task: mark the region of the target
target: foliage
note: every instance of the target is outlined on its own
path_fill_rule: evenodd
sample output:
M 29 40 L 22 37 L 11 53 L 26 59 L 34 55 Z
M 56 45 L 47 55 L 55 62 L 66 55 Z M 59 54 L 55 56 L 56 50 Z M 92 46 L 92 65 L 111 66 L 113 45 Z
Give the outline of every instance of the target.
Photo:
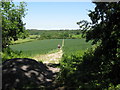
M 68 55 L 68 54 L 66 55 L 64 54 L 62 59 L 60 63 L 60 66 L 61 70 L 58 77 L 58 82 L 62 85 L 67 87 L 67 89 L 72 88 L 82 89 L 85 88 L 93 88 L 92 83 L 91 84 L 85 83 L 85 81 L 90 79 L 92 77 L 88 74 L 89 72 L 91 65 L 93 69 L 95 67 L 93 66 L 92 65 L 92 64 L 88 66 L 85 66 L 90 62 L 88 61 L 87 63 L 87 60 L 93 56 L 92 53 L 95 50 L 93 49 L 89 49 L 84 52 L 79 51 L 78 53 L 78 50 L 75 54 L 75 52 L 72 54 Z M 83 57 L 84 59 L 88 58 L 87 59 L 86 61 L 83 61 Z
M 82 30 L 37 30 L 31 29 L 33 30 L 29 29 L 31 30 L 28 29 L 28 31 L 30 34 L 31 35 L 39 35 L 38 38 L 39 39 L 64 39 L 62 38 L 67 39 L 71 39 L 80 38 L 81 36 L 80 37 L 81 31 Z M 74 35 L 79 35 L 79 37 L 77 37 Z
M 7 2 L 4 2 L 4 0 L 2 0 L 0 7 L 1 6 L 0 12 L 1 10 L 2 18 L 2 45 L 3 51 L 5 47 L 6 49 L 8 45 L 9 46 L 12 40 L 16 41 L 17 39 L 21 37 L 21 38 L 25 38 L 27 34 L 25 30 L 24 24 L 25 25 L 22 20 L 22 18 L 24 18 L 26 14 L 25 11 L 27 10 L 25 9 L 26 3 L 24 2 L 20 2 L 19 6 L 15 6 L 15 5 L 11 0 Z
M 112 2 L 110 3 L 94 3 L 96 4 L 95 11 L 90 11 L 89 17 L 90 17 L 92 21 L 92 25 L 89 31 L 87 31 L 86 36 L 87 41 L 92 40 L 94 41 L 91 43 L 95 44 L 99 42 L 99 46 L 97 47 L 93 53 L 93 57 L 89 58 L 92 59 L 90 60 L 95 62 L 95 60 L 99 63 L 98 68 L 96 72 L 92 69 L 91 68 L 91 72 L 94 72 L 96 77 L 93 81 L 98 80 L 103 87 L 105 83 L 107 88 L 111 82 L 114 85 L 116 85 L 120 83 L 120 78 L 119 80 L 120 74 L 120 57 L 119 53 L 120 53 L 119 49 L 120 43 L 120 29 L 119 31 L 120 25 L 120 2 Z M 100 78 L 97 77 L 97 73 L 100 72 L 102 76 L 102 80 L 99 80 Z M 115 19 L 114 17 L 115 15 Z
M 82 39 L 82 34 L 78 34 L 80 35 L 72 35 L 72 38 L 75 39 Z
M 75 87 L 76 87 L 76 76 L 75 71 L 76 73 L 77 65 L 79 65 L 82 61 L 82 57 L 81 57 L 83 53 L 79 53 L 81 52 L 78 53 L 69 55 L 65 55 L 64 53 L 62 60 L 60 62 L 60 66 L 61 70 L 58 76 L 58 83 L 59 81 L 60 85 L 64 85 L 68 87 L 72 87 L 70 86 Z
M 1 53 L 2 57 L 2 61 L 4 61 L 8 59 L 15 58 L 24 58 L 29 57 L 30 59 L 30 56 L 27 56 L 22 53 L 22 51 L 13 51 L 13 50 L 9 48 L 5 48 L 4 50 L 5 51 Z
M 40 35 L 29 35 L 29 37 L 27 38 L 34 39 L 40 39 Z
M 94 11 L 90 11 L 89 15 L 90 19 L 91 17 L 92 23 L 86 22 L 87 21 L 82 21 L 79 23 L 80 27 L 84 29 L 85 31 L 86 42 L 92 40 L 92 44 L 96 45 L 94 46 L 96 47 L 92 48 L 86 52 L 84 54 L 80 59 L 75 58 L 77 57 L 68 58 L 64 57 L 62 63 L 62 67 L 66 66 L 65 68 L 62 68 L 61 74 L 61 78 L 65 77 L 63 81 L 64 83 L 64 85 L 68 86 L 68 87 L 73 85 L 79 89 L 88 89 L 92 88 L 97 89 L 107 89 L 111 90 L 115 89 L 119 89 L 120 79 L 119 80 L 120 74 L 120 32 L 119 27 L 120 29 L 120 2 L 101 3 L 95 2 L 96 6 Z M 77 64 L 76 66 L 72 66 L 74 61 L 75 61 Z M 76 68 L 75 72 L 71 69 Z M 70 70 L 74 72 L 70 73 Z M 66 68 L 67 66 L 67 71 L 66 72 Z M 85 25 L 85 27 L 83 26 L 81 25 Z M 74 60 L 78 60 L 79 61 L 76 61 Z M 64 63 L 65 61 L 65 65 Z

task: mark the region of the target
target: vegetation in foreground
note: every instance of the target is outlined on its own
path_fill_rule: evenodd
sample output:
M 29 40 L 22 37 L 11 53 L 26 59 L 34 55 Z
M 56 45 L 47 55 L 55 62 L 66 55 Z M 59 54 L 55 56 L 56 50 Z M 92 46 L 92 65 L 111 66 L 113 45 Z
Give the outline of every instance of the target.
M 65 56 L 64 54 L 62 61 L 61 62 L 61 71 L 58 78 L 59 78 L 59 82 L 64 86 L 68 87 L 68 88 L 72 86 L 72 88 L 75 87 L 75 89 L 109 89 L 107 90 L 119 89 L 120 87 L 120 47 L 119 49 L 120 43 L 120 21 L 120 2 L 101 3 L 95 2 L 96 7 L 94 11 L 90 11 L 89 16 L 91 18 L 92 22 L 93 23 L 91 23 L 84 21 L 78 22 L 78 23 L 83 30 L 85 30 L 85 36 L 87 41 L 88 41 L 92 40 L 92 44 L 96 45 L 95 46 L 87 51 L 83 54 L 79 53 L 74 55 L 70 55 Z M 3 43 L 2 47 L 4 48 L 3 51 L 14 57 L 15 52 L 12 55 L 12 51 L 7 48 L 11 43 L 12 40 L 16 40 L 21 37 L 25 37 L 26 36 L 24 28 L 24 23 L 23 25 L 22 19 L 25 15 L 25 7 L 24 9 L 25 4 L 21 3 L 18 7 L 19 8 L 18 10 L 12 2 L 2 2 L 2 24 L 3 34 L 2 32 L 3 38 L 2 43 Z
M 64 56 L 62 61 L 61 62 L 61 71 L 59 76 L 60 84 L 67 87 L 68 88 L 72 86 L 79 90 L 80 89 L 90 89 L 116 90 L 120 89 L 120 47 L 119 49 L 120 43 L 120 35 L 119 37 L 120 32 L 119 27 L 120 29 L 120 6 L 120 2 L 102 3 L 95 2 L 95 4 L 96 6 L 94 11 L 90 11 L 89 15 L 90 19 L 91 17 L 92 23 L 85 21 L 84 20 L 77 23 L 83 29 L 85 33 L 86 41 L 88 41 L 92 40 L 92 43 L 94 46 L 83 54 L 82 56 L 78 54 L 68 56 Z M 116 18 L 113 17 L 116 16 Z
M 15 5 L 12 1 L 8 2 L 5 2 L 5 0 L 2 0 L 0 3 L 1 9 L 0 9 L 2 17 L 2 49 L 3 47 L 2 51 L 4 52 L 4 49 L 8 47 L 11 43 L 11 41 L 15 41 L 19 39 L 17 38 L 24 38 L 28 36 L 28 34 L 25 29 L 25 23 L 23 23 L 22 18 L 24 18 L 26 14 L 27 9 L 24 7 L 26 7 L 26 3 L 24 2 L 19 3 L 19 5 Z

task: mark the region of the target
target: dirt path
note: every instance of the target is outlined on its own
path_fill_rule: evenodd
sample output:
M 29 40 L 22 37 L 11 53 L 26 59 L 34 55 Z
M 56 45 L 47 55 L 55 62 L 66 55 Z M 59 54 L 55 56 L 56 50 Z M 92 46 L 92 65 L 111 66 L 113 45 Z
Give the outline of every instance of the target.
M 61 60 L 63 53 L 62 49 L 58 50 L 57 52 L 43 55 L 38 55 L 33 58 L 34 59 L 38 61 L 42 61 L 48 68 L 48 69 L 54 73 L 58 73 L 60 70 L 60 68 L 51 66 L 54 64 L 59 64 L 60 59 Z
M 59 74 L 60 68 L 58 68 L 59 64 L 60 59 L 61 60 L 63 53 L 62 49 L 64 45 L 64 39 L 62 40 L 62 44 L 61 48 L 56 50 L 56 52 L 52 53 L 50 53 L 42 55 L 38 55 L 32 58 L 38 61 L 41 61 L 47 66 L 48 70 L 52 72 L 52 75 L 49 71 L 48 73 L 49 77 L 51 74 L 53 78 L 49 79 L 50 83 L 49 83 L 48 87 L 56 87 L 56 83 L 55 79 L 57 75 L 58 72 Z M 54 90 L 58 90 L 60 89 L 56 89 Z
M 42 61 L 45 65 L 46 63 L 46 65 L 50 71 L 52 71 L 54 73 L 58 73 L 60 70 L 61 69 L 57 67 L 53 67 L 49 65 L 52 64 L 59 64 L 60 59 L 61 60 L 63 53 L 61 48 L 59 51 L 54 53 L 42 55 L 38 55 L 33 58 L 34 59 L 40 61 Z
M 50 88 L 54 90 L 60 90 L 58 89 L 59 87 L 57 84 L 56 79 L 58 72 L 59 74 L 60 68 L 58 68 L 59 64 L 60 59 L 61 60 L 63 53 L 62 49 L 57 50 L 59 51 L 53 53 L 42 55 L 38 55 L 33 58 L 34 59 L 38 61 L 42 61 L 44 65 L 46 65 L 49 71 L 48 73 L 47 71 L 47 75 L 53 77 L 51 78 L 46 80 L 45 86 L 42 87 L 46 88 Z
M 38 61 L 41 61 L 46 64 L 50 63 L 57 64 L 58 64 L 62 57 L 63 53 L 62 49 L 64 46 L 64 38 L 62 41 L 62 45 L 60 49 L 57 49 L 57 51 L 53 53 L 50 53 L 41 55 L 37 55 L 34 57 L 32 58 Z
M 57 52 L 48 54 L 40 55 L 34 56 L 36 57 L 32 58 L 38 61 L 41 61 L 46 64 L 50 63 L 57 64 L 59 63 L 59 60 L 61 60 L 63 53 L 62 49 L 59 49 Z

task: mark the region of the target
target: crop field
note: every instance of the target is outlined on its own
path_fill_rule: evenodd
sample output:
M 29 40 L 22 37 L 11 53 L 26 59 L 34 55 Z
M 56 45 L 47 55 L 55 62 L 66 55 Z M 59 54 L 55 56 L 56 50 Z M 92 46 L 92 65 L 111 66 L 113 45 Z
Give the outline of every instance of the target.
M 23 53 L 24 54 L 28 56 L 33 56 L 37 54 L 44 54 L 49 52 L 50 51 L 57 49 L 57 45 L 62 43 L 62 39 L 51 39 L 47 40 L 37 40 L 30 42 L 23 43 L 19 44 L 11 45 L 10 47 L 14 50 L 18 51 L 22 51 Z
M 30 42 L 23 43 L 19 44 L 12 45 L 10 46 L 13 50 L 22 51 L 23 53 L 24 54 L 28 56 L 33 56 L 39 54 L 45 54 L 49 52 L 53 51 L 57 49 L 57 45 L 59 44 L 62 45 L 62 39 L 50 39 L 46 40 L 37 40 Z M 87 42 L 86 44 L 85 39 L 65 39 L 64 41 L 64 45 L 63 50 L 64 54 L 73 54 L 77 52 L 81 52 L 83 53 L 86 49 L 91 47 L 90 41 L 88 44 Z
M 89 42 L 87 42 L 89 43 L 85 42 L 85 39 L 65 39 L 64 44 L 64 46 L 63 50 L 65 54 L 73 54 L 77 52 L 79 52 L 83 53 L 86 49 L 91 47 L 91 43 Z

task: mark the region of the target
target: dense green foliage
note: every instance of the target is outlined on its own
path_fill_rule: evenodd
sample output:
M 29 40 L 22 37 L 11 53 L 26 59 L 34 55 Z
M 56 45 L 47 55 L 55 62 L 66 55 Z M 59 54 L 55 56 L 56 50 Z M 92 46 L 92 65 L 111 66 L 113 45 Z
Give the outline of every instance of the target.
M 93 76 L 97 77 L 93 79 L 93 81 L 97 80 L 101 86 L 108 87 L 110 83 L 114 85 L 120 84 L 120 78 L 119 80 L 120 74 L 120 52 L 119 48 L 120 44 L 120 29 L 119 31 L 120 25 L 120 2 L 113 2 L 111 3 L 94 3 L 96 4 L 95 11 L 90 11 L 89 17 L 90 17 L 92 21 L 92 25 L 90 30 L 86 33 L 86 37 L 87 41 L 92 40 L 93 40 L 93 44 L 99 43 L 99 45 L 92 54 L 93 54 L 93 56 L 89 61 L 95 62 L 96 60 L 98 64 L 98 66 L 95 72 L 94 70 L 96 69 L 89 70 L 91 71 L 88 72 L 92 72 L 96 75 Z M 90 82 L 89 79 L 88 82 Z M 114 17 L 115 15 L 115 19 Z M 98 78 L 99 77 L 101 78 Z
M 91 18 L 92 22 L 93 23 L 91 23 L 84 21 L 78 23 L 82 29 L 84 29 L 86 33 L 85 35 L 86 39 L 86 41 L 88 41 L 92 40 L 92 44 L 93 44 L 96 46 L 85 52 L 83 56 L 71 55 L 73 56 L 67 56 L 63 57 L 63 59 L 61 63 L 61 68 L 60 79 L 63 85 L 70 87 L 72 86 L 77 88 L 78 89 L 88 89 L 92 88 L 97 89 L 108 89 L 112 90 L 115 89 L 119 89 L 120 81 L 120 37 L 120 13 L 120 2 L 102 3 L 100 3 L 96 2 L 95 4 L 96 6 L 94 11 L 90 11 L 89 16 Z
M 24 19 L 26 12 L 25 14 L 26 8 L 25 10 L 26 3 L 22 2 L 18 5 L 20 6 L 15 6 L 15 4 L 11 1 L 6 2 L 3 0 L 1 3 L 1 9 L 0 9 L 2 16 L 2 46 L 3 50 L 10 44 L 13 39 L 14 41 L 21 37 L 25 38 L 26 34 L 27 36 L 25 29 L 24 25 L 25 25 L 22 20 L 23 17 Z
M 29 30 L 27 31 L 31 34 L 29 35 L 39 35 L 35 38 L 42 39 L 70 39 L 81 38 L 81 36 L 77 37 L 76 36 L 76 35 L 80 35 L 81 34 L 81 30 L 37 30 L 31 29 L 33 30 Z
M 71 55 L 65 55 L 64 53 L 63 57 L 62 61 L 61 59 L 60 66 L 61 70 L 59 74 L 58 79 L 59 85 L 61 85 L 62 87 L 62 85 L 67 87 L 68 88 L 73 88 L 72 90 L 76 90 L 74 89 L 75 87 L 79 88 L 76 86 L 80 83 L 77 82 L 80 81 L 76 79 L 79 79 L 77 77 L 78 75 L 76 73 L 77 65 L 78 65 L 82 62 L 82 58 L 83 52 L 79 52 Z
M 56 49 L 57 49 L 57 45 L 62 43 L 62 39 L 51 39 L 47 40 L 37 40 L 30 42 L 23 43 L 19 44 L 11 45 L 10 48 L 15 51 L 15 50 L 18 51 L 22 51 L 23 54 L 28 56 L 32 56 L 38 54 L 43 54 L 48 53 L 48 52 L 53 50 Z
M 4 52 L 1 53 L 2 57 L 2 61 L 4 61 L 8 59 L 17 58 L 27 58 L 25 57 L 30 58 L 32 57 L 30 56 L 28 56 L 24 54 L 20 51 L 15 51 L 10 48 L 6 48 L 5 47 Z

